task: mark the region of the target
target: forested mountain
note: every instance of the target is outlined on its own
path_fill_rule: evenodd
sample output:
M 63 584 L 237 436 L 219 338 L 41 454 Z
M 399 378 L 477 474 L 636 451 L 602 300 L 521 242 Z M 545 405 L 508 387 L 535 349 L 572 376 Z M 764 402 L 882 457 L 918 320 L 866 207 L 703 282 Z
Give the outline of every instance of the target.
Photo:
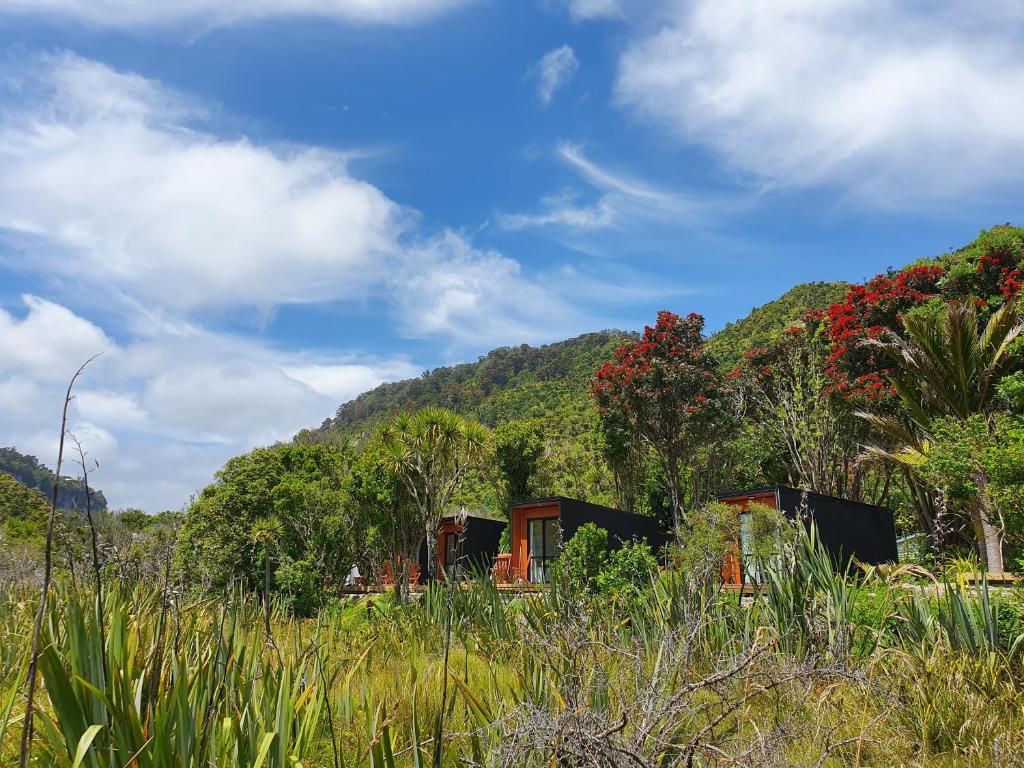
M 357 435 L 382 418 L 403 410 L 413 410 L 428 406 L 438 406 L 474 415 L 489 427 L 511 418 L 528 418 L 545 414 L 555 402 L 565 395 L 582 393 L 595 370 L 608 358 L 621 340 L 634 335 L 624 331 L 606 330 L 538 347 L 522 346 L 495 349 L 475 362 L 434 369 L 417 378 L 381 385 L 340 406 L 335 417 L 324 422 L 320 430 Z
M 415 379 L 383 384 L 340 406 L 334 418 L 326 420 L 318 430 L 301 433 L 300 441 L 331 433 L 356 437 L 366 433 L 379 420 L 402 410 L 414 410 L 427 406 L 439 406 L 474 416 L 490 427 L 511 419 L 524 419 L 544 416 L 565 405 L 568 398 L 590 399 L 585 395 L 590 379 L 624 338 L 636 338 L 636 333 L 614 330 L 605 330 L 538 347 L 525 345 L 495 349 L 475 362 L 434 369 Z M 770 343 L 808 309 L 825 309 L 845 295 L 847 284 L 819 282 L 798 285 L 777 299 L 751 311 L 747 317 L 729 325 L 711 337 L 710 344 L 724 367 L 732 368 L 747 350 Z
M 727 325 L 720 331 L 710 337 L 709 346 L 724 367 L 733 367 L 742 361 L 744 353 L 754 348 L 769 346 L 808 309 L 827 310 L 830 305 L 842 301 L 849 287 L 845 282 L 811 282 L 797 285 L 778 298 L 759 307 L 753 308 L 747 317 Z
M 2 447 L 0 451 L 0 472 L 8 474 L 27 487 L 41 492 L 48 500 L 51 496 L 54 474 L 50 469 L 40 463 L 35 456 L 23 454 L 12 447 Z M 86 501 L 85 486 L 82 481 L 64 475 L 61 481 L 59 497 L 59 508 L 85 510 Z M 107 502 L 101 490 L 92 487 L 92 507 L 98 510 L 106 508 Z

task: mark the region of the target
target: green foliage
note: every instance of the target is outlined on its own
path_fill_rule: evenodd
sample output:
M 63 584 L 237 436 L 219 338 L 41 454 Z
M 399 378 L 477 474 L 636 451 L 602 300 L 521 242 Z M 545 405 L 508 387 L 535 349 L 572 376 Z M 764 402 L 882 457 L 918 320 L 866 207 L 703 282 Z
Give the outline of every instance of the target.
M 778 298 L 752 310 L 746 318 L 728 324 L 709 339 L 709 348 L 725 369 L 732 368 L 741 363 L 746 353 L 753 349 L 773 346 L 782 336 L 785 330 L 800 320 L 808 309 L 826 310 L 831 304 L 842 301 L 848 287 L 847 283 L 835 282 L 815 282 L 797 285 Z
M 579 528 L 566 543 L 554 567 L 554 580 L 572 595 L 598 595 L 634 597 L 650 588 L 658 571 L 658 564 L 647 543 L 631 541 L 610 549 L 608 532 L 592 523 L 587 523 Z
M 931 426 L 932 440 L 928 443 L 917 469 L 930 485 L 942 492 L 948 503 L 959 505 L 981 503 L 995 519 L 1000 521 L 1006 541 L 1016 556 L 1024 546 L 1024 423 L 1021 419 L 1003 414 L 991 416 L 973 415 L 965 421 L 952 418 L 936 419 Z
M 510 503 L 529 498 L 533 492 L 536 477 L 544 450 L 542 423 L 537 419 L 525 421 L 514 420 L 502 423 L 492 432 L 492 444 L 494 464 L 505 490 L 506 497 Z
M 606 564 L 598 576 L 598 587 L 600 592 L 623 595 L 636 596 L 650 588 L 658 572 L 658 563 L 646 541 L 628 541 L 618 548 L 611 551 L 608 555 Z
M 377 438 L 369 442 L 355 460 L 344 483 L 352 515 L 365 523 L 367 535 L 357 557 L 367 575 L 374 575 L 372 569 L 381 563 L 399 558 L 410 561 L 417 556 L 422 530 L 417 509 L 411 499 L 405 486 L 393 470 L 391 461 Z
M 254 451 L 230 460 L 187 511 L 178 542 L 177 570 L 194 582 L 222 588 L 235 579 L 254 585 L 262 582 L 260 561 L 262 547 L 252 540 L 254 532 L 271 523 L 280 529 L 280 538 L 273 543 L 279 556 L 316 562 L 325 583 L 335 582 L 349 571 L 356 542 L 361 538 L 356 520 L 346 513 L 343 503 L 342 484 L 351 455 L 334 445 L 283 445 Z
M 47 500 L 42 493 L 26 486 L 8 474 L 0 472 L 0 528 L 3 534 L 3 538 L 12 542 L 35 545 L 41 544 L 45 539 L 49 508 Z
M 720 578 L 723 569 L 726 553 L 734 551 L 739 535 L 739 508 L 734 505 L 715 502 L 687 511 L 681 545 L 673 553 L 674 566 L 683 572 L 694 574 L 699 580 L 714 580 Z
M 599 589 L 601 576 L 607 566 L 609 540 L 607 531 L 592 523 L 587 523 L 578 529 L 564 545 L 555 566 L 555 579 L 563 582 L 572 593 L 579 594 L 595 594 Z
M 9 474 L 25 486 L 40 491 L 48 500 L 51 496 L 54 477 L 52 471 L 40 463 L 36 457 L 23 454 L 12 447 L 0 447 L 0 473 Z M 62 475 L 58 500 L 58 508 L 69 510 L 73 509 L 84 510 L 86 505 L 85 485 L 81 480 Z M 94 511 L 106 508 L 107 502 L 102 491 L 91 487 L 91 504 Z

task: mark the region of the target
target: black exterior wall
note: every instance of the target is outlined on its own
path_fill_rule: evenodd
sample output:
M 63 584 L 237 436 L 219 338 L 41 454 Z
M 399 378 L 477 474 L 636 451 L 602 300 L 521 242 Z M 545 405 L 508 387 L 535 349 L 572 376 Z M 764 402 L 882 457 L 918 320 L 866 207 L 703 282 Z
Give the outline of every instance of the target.
M 773 491 L 776 498 L 776 508 L 782 511 L 792 520 L 802 511 L 805 497 L 807 516 L 804 521 L 809 530 L 812 521 L 816 526 L 821 543 L 837 565 L 846 568 L 853 557 L 865 564 L 897 563 L 898 557 L 894 516 L 892 511 L 882 507 L 786 487 L 774 487 L 720 496 L 719 501 L 753 496 Z
M 661 548 L 671 540 L 672 536 L 662 530 L 656 519 L 649 517 L 628 513 L 615 509 L 568 498 L 558 498 L 563 542 L 568 541 L 580 527 L 591 522 L 609 533 L 609 548 L 618 549 L 625 543 L 635 539 L 647 541 L 656 557 L 660 552 Z
M 462 547 L 462 561 L 467 569 L 482 567 L 488 570 L 491 568 L 494 556 L 498 554 L 501 535 L 508 522 L 486 518 L 469 516 L 466 521 Z M 421 583 L 426 581 L 428 571 L 426 536 L 421 542 L 419 558 L 421 573 Z M 454 517 L 447 517 L 442 520 L 442 524 L 454 522 Z

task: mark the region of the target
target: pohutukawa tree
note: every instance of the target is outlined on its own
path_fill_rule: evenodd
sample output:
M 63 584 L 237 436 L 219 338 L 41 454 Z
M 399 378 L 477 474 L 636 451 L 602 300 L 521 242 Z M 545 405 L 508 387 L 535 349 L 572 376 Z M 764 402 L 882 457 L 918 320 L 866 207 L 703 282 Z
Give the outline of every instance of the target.
M 488 446 L 488 430 L 479 423 L 442 408 L 426 408 L 411 414 L 404 413 L 397 416 L 381 430 L 382 443 L 395 473 L 400 477 L 417 509 L 427 542 L 428 572 L 432 579 L 435 575 L 437 560 L 437 539 L 440 520 L 469 472 L 484 463 Z
M 684 475 L 701 445 L 718 439 L 728 415 L 728 391 L 715 359 L 707 350 L 703 336 L 704 318 L 694 313 L 681 317 L 669 311 L 661 311 L 654 327 L 646 327 L 640 341 L 630 341 L 617 349 L 612 360 L 603 365 L 590 384 L 602 417 L 626 425 L 643 441 L 651 446 L 661 461 L 667 482 L 675 528 L 681 530 L 684 511 Z

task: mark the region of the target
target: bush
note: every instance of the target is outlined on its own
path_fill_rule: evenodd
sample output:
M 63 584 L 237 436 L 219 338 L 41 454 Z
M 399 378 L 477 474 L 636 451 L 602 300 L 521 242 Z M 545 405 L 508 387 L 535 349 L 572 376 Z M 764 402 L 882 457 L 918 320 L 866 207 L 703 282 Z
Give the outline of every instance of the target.
M 625 543 L 622 548 L 611 552 L 608 556 L 606 564 L 598 576 L 598 587 L 600 592 L 628 593 L 637 594 L 650 586 L 658 571 L 658 563 L 646 541 L 631 541 Z
M 563 580 L 567 587 L 575 593 L 597 593 L 599 586 L 599 578 L 606 565 L 608 558 L 608 534 L 606 530 L 597 526 L 593 523 L 587 523 L 579 528 L 566 543 L 555 565 L 555 577 Z
M 314 564 L 307 560 L 294 560 L 287 556 L 283 556 L 275 575 L 278 591 L 284 595 L 286 603 L 295 616 L 308 617 L 315 614 L 323 602 L 324 594 L 320 586 L 321 578 Z
M 733 505 L 716 502 L 691 511 L 685 517 L 686 530 L 683 545 L 673 553 L 674 566 L 684 572 L 709 577 L 722 574 L 726 553 L 734 547 L 739 535 L 739 508 Z
M 556 578 L 560 579 L 573 593 L 586 595 L 639 594 L 642 589 L 649 588 L 658 570 L 658 564 L 648 544 L 641 541 L 628 541 L 620 548 L 609 551 L 609 533 L 591 522 L 579 528 L 566 544 L 555 566 Z

